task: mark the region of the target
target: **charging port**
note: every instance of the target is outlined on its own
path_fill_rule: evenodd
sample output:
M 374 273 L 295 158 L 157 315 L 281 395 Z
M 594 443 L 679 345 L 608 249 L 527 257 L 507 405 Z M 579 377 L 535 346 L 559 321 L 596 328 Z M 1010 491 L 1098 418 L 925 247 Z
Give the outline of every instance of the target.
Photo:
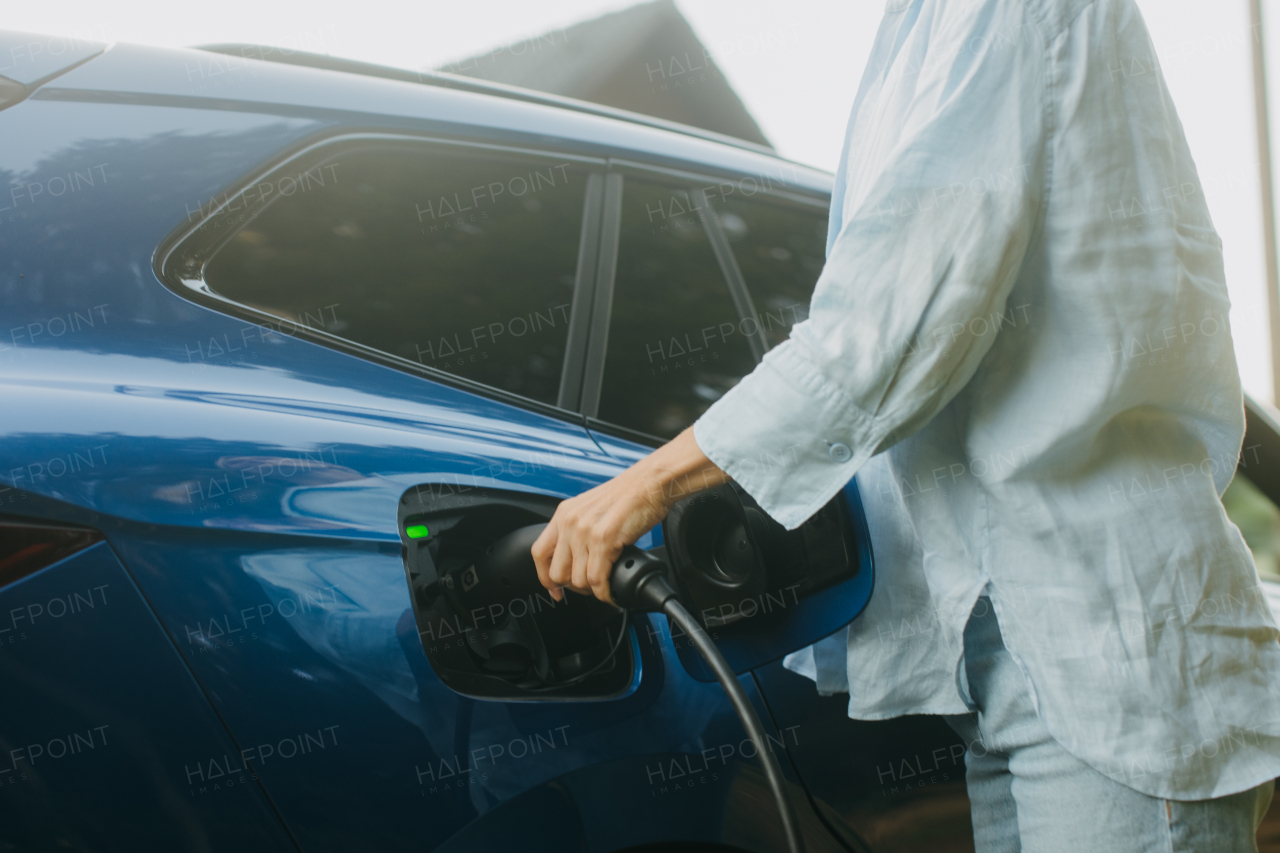
M 407 491 L 400 501 L 398 520 L 407 581 L 422 647 L 432 668 L 442 682 L 460 694 L 485 699 L 599 700 L 617 697 L 633 685 L 637 650 L 624 612 L 589 596 L 567 593 L 559 603 L 539 584 L 529 549 L 542 524 L 551 518 L 559 499 L 535 494 L 471 487 L 462 492 L 447 486 L 426 484 Z

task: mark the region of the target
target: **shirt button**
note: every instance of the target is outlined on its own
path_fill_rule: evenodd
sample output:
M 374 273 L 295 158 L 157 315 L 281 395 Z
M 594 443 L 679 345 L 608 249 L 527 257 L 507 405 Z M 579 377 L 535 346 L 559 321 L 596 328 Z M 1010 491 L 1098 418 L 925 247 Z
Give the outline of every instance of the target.
M 849 461 L 853 455 L 851 449 L 846 445 L 842 443 L 833 443 L 829 449 L 829 455 L 832 460 L 838 463 L 844 463 Z

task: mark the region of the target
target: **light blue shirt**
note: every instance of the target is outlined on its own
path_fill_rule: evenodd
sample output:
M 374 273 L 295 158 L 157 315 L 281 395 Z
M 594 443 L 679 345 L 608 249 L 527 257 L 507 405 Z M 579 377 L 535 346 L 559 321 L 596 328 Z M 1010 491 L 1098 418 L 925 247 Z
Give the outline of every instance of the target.
M 697 443 L 777 520 L 793 529 L 834 496 L 856 471 L 877 561 L 876 588 L 867 611 L 846 630 L 788 658 L 788 665 L 815 678 L 821 692 L 849 691 L 849 716 L 873 720 L 911 713 L 966 714 L 957 681 L 965 620 L 983 588 L 989 588 L 1010 651 L 1028 675 L 1046 727 L 1067 750 L 1108 776 L 1153 796 L 1193 800 L 1238 792 L 1280 775 L 1280 637 L 1244 541 L 1219 501 L 1235 470 L 1244 428 L 1242 396 L 1228 322 L 1221 244 L 1144 23 L 1133 0 L 890 0 L 856 99 L 834 190 L 827 261 L 813 295 L 810 317 L 694 424 Z

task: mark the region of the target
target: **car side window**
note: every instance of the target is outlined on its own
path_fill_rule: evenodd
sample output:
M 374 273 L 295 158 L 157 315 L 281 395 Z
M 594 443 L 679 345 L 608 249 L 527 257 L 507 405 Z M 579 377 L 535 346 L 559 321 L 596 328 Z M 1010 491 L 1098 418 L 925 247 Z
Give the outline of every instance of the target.
M 624 186 L 614 288 L 598 417 L 624 427 L 665 438 L 674 437 L 754 367 L 754 357 L 711 243 L 686 190 L 629 178 Z
M 828 218 L 825 210 L 772 200 L 767 201 L 730 196 L 723 199 L 713 196 L 711 202 L 717 213 L 717 220 L 728 241 L 753 303 L 760 328 L 770 349 L 785 340 L 792 326 L 806 319 L 814 287 L 824 265 Z
M 587 172 L 575 164 L 559 160 L 385 144 L 344 151 L 298 175 L 292 193 L 280 180 L 281 193 L 219 250 L 205 267 L 205 282 L 214 292 L 240 303 L 315 327 L 371 348 L 546 403 L 556 403 L 563 364 L 578 255 Z
M 810 299 L 824 262 L 827 218 L 823 209 L 773 199 L 703 198 L 679 188 L 628 178 L 624 190 L 617 264 L 599 419 L 668 439 L 678 434 L 756 365 L 748 337 L 761 333 L 768 348 L 784 341 L 794 324 L 807 318 Z M 706 230 L 705 216 L 713 216 L 715 225 L 723 232 L 754 308 L 754 318 L 740 315 Z

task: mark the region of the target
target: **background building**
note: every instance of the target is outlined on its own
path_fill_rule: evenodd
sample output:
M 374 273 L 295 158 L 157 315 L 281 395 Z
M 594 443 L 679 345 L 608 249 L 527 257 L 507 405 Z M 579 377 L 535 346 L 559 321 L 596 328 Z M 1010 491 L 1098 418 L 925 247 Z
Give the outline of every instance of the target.
M 771 147 L 768 140 L 673 0 L 654 0 L 564 28 L 556 29 L 441 66 L 438 70 L 514 85 L 633 111 L 710 130 Z

